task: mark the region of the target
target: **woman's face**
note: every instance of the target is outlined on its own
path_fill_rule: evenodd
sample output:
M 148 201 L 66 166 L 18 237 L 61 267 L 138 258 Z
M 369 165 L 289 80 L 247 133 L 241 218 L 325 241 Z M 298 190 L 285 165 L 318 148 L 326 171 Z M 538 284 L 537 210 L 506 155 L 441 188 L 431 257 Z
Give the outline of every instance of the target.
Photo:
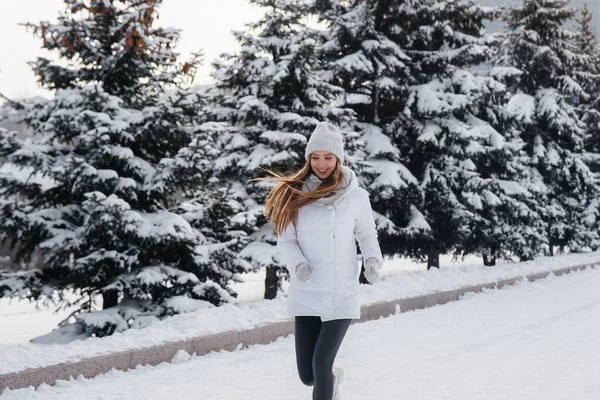
M 327 151 L 323 151 L 319 150 L 311 153 L 310 158 L 311 167 L 313 172 L 322 180 L 327 179 L 334 171 L 336 167 L 337 163 L 337 158 L 334 154 Z

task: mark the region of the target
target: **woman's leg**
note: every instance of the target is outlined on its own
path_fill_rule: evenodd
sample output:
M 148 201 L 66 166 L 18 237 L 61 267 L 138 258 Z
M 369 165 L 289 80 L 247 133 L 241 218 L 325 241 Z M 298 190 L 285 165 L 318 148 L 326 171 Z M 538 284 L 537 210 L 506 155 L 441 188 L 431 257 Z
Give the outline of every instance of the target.
M 295 345 L 298 373 L 301 380 L 305 385 L 310 386 L 314 385 L 313 364 L 313 356 L 316 344 L 319 337 L 322 322 L 320 317 L 306 316 L 297 316 L 295 319 Z
M 314 353 L 312 366 L 314 377 L 313 400 L 331 400 L 333 393 L 333 377 L 332 368 L 337 354 L 341 344 L 350 325 L 351 319 L 343 319 L 323 322 Z

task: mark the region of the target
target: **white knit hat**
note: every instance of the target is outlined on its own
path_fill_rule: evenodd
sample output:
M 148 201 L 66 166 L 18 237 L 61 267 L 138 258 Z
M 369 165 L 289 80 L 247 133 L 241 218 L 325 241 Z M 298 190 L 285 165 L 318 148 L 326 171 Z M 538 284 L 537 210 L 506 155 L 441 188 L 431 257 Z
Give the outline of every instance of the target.
M 320 150 L 328 151 L 336 155 L 340 162 L 340 164 L 343 164 L 344 158 L 344 148 L 343 139 L 341 134 L 337 127 L 330 123 L 324 122 L 319 122 L 315 128 L 308 142 L 305 152 L 305 158 L 308 160 L 312 152 Z

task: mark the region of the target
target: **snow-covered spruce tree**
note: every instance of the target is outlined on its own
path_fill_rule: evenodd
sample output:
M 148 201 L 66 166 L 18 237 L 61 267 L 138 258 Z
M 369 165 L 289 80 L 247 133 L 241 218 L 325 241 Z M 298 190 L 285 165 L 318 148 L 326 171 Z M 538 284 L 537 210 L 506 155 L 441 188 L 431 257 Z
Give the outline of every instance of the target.
M 213 105 L 206 110 L 207 119 L 226 123 L 216 137 L 216 147 L 220 154 L 213 167 L 214 178 L 231 183 L 235 189 L 236 203 L 243 204 L 247 219 L 252 214 L 256 220 L 257 229 L 251 236 L 251 241 L 241 254 L 255 268 L 266 268 L 265 298 L 270 299 L 276 296 L 282 278 L 286 273 L 276 254 L 276 237 L 273 228 L 262 214 L 270 184 L 250 181 L 265 174 L 263 168 L 284 171 L 290 168 L 299 168 L 304 162 L 304 151 L 308 136 L 319 121 L 328 121 L 341 126 L 345 136 L 346 148 L 350 154 L 349 162 L 354 163 L 353 152 L 356 146 L 351 132 L 346 132 L 344 128 L 352 117 L 352 111 L 335 105 L 341 90 L 324 79 L 320 61 L 320 49 L 323 33 L 305 26 L 304 19 L 310 14 L 309 4 L 305 2 L 281 0 L 251 0 L 253 4 L 265 7 L 265 16 L 259 21 L 249 25 L 245 31 L 234 33 L 241 48 L 236 54 L 225 54 L 216 62 L 214 76 L 217 85 L 213 93 Z
M 408 85 L 415 81 L 411 74 L 411 60 L 394 40 L 402 22 L 397 3 L 388 1 L 370 0 L 342 1 L 325 0 L 315 2 L 315 12 L 321 21 L 329 27 L 328 41 L 323 45 L 329 81 L 343 89 L 343 105 L 355 110 L 356 120 L 352 125 L 364 146 L 361 157 L 365 159 L 367 166 L 361 175 L 362 184 L 369 189 L 378 227 L 380 243 L 384 254 L 389 256 L 406 254 L 408 241 L 424 234 L 430 230 L 418 209 L 422 200 L 417 180 L 400 161 L 400 154 L 393 137 L 386 136 L 388 126 L 397 116 L 406 97 Z
M 203 255 L 203 275 L 218 283 L 234 297 L 238 295 L 227 285 L 232 281 L 239 281 L 239 274 L 253 270 L 253 266 L 244 261 L 240 256 L 241 252 L 249 242 L 249 235 L 255 231 L 256 221 L 254 214 L 247 211 L 243 201 L 246 197 L 244 187 L 240 187 L 238 182 L 227 182 L 216 178 L 213 172 L 213 164 L 221 154 L 213 146 L 224 131 L 225 127 L 223 123 L 213 122 L 205 122 L 196 128 L 192 147 L 206 160 L 210 162 L 210 167 L 203 171 L 200 183 L 186 194 L 180 208 L 183 217 L 195 228 L 200 232 L 202 245 L 199 249 Z M 191 100 L 196 106 L 199 100 Z
M 182 68 L 187 72 L 194 69 L 194 62 L 186 63 L 178 63 L 174 46 L 179 36 L 177 29 L 156 27 L 157 10 L 163 0 L 64 0 L 64 10 L 60 14 L 56 23 L 44 22 L 24 25 L 43 41 L 43 49 L 57 53 L 68 64 L 54 62 L 42 57 L 31 63 L 40 84 L 49 89 L 71 88 L 78 83 L 94 82 L 100 84 L 105 91 L 122 99 L 126 105 L 145 105 L 152 101 L 162 93 L 166 84 L 181 84 L 188 74 L 179 73 Z
M 585 89 L 593 67 L 593 58 L 578 49 L 579 35 L 565 28 L 564 23 L 572 20 L 577 10 L 567 8 L 567 0 L 524 0 L 522 7 L 508 10 L 506 19 L 508 27 L 512 29 L 507 42 L 503 47 L 504 52 L 499 65 L 514 67 L 522 72 L 518 81 L 510 90 L 513 94 L 508 107 L 519 112 L 520 136 L 524 143 L 530 167 L 538 173 L 547 193 L 547 200 L 543 207 L 542 217 L 545 223 L 549 254 L 553 255 L 555 247 L 577 251 L 598 246 L 597 206 L 598 188 L 598 178 L 590 169 L 588 164 L 589 158 L 584 149 L 585 126 L 578 108 L 590 98 Z
M 455 253 L 461 255 L 473 254 L 482 256 L 484 265 L 493 266 L 499 258 L 510 259 L 515 255 L 520 261 L 531 260 L 543 252 L 547 243 L 539 202 L 544 199 L 545 192 L 538 187 L 539 177 L 527 167 L 527 158 L 522 150 L 523 146 L 515 132 L 512 121 L 512 113 L 499 109 L 500 113 L 497 118 L 488 118 L 489 123 L 472 116 L 469 122 L 471 128 L 489 136 L 488 146 L 470 154 L 470 161 L 462 165 L 473 170 L 473 178 L 460 195 L 466 205 L 479 217 L 469 219 L 468 233 L 455 248 Z M 491 98 L 488 106 L 493 104 Z
M 596 174 L 600 174 L 600 49 L 597 39 L 597 35 L 593 27 L 593 15 L 590 11 L 587 3 L 584 3 L 580 18 L 576 19 L 579 27 L 577 44 L 581 52 L 589 56 L 591 60 L 589 67 L 588 73 L 584 74 L 583 85 L 589 96 L 585 102 L 579 105 L 580 111 L 583 115 L 582 120 L 585 128 L 584 145 L 586 152 L 586 161 L 592 171 Z M 598 200 L 592 200 L 586 211 L 588 226 L 593 226 L 594 222 L 597 224 L 600 220 Z M 592 243 L 590 247 L 594 249 L 599 245 Z M 597 225 L 596 229 L 600 229 Z
M 536 242 L 534 235 L 517 235 L 511 243 L 507 237 L 516 230 L 524 231 L 526 222 L 521 220 L 509 205 L 519 201 L 513 187 L 519 187 L 520 177 L 508 165 L 518 153 L 518 146 L 512 146 L 495 127 L 501 130 L 502 96 L 506 90 L 503 84 L 487 73 L 486 65 L 490 60 L 494 39 L 483 31 L 484 20 L 496 17 L 497 10 L 482 7 L 472 1 L 451 1 L 412 0 L 397 4 L 400 25 L 392 39 L 412 59 L 411 72 L 414 80 L 408 88 L 402 112 L 386 129 L 386 133 L 400 151 L 400 160 L 418 180 L 424 199 L 420 209 L 429 230 L 408 243 L 409 254 L 420 259 L 427 259 L 428 268 L 439 267 L 439 255 L 452 252 L 460 254 L 475 253 L 484 256 L 486 263 L 493 264 L 496 258 L 513 250 L 511 245 L 523 240 Z M 527 205 L 527 212 L 535 212 Z
M 485 64 L 477 66 L 477 70 L 484 73 L 478 78 L 483 85 L 470 100 L 468 123 L 471 128 L 487 136 L 486 146 L 469 155 L 478 179 L 470 181 L 477 184 L 461 193 L 467 204 L 480 218 L 470 219 L 468 228 L 469 234 L 456 246 L 455 254 L 462 255 L 474 254 L 482 256 L 484 265 L 493 266 L 499 258 L 508 259 L 515 257 L 520 261 L 530 260 L 543 253 L 547 246 L 544 223 L 542 219 L 539 204 L 543 203 L 545 192 L 539 186 L 540 179 L 537 173 L 528 166 L 528 157 L 523 149 L 523 143 L 518 134 L 516 127 L 519 115 L 506 107 L 511 95 L 508 89 L 519 77 L 521 72 L 515 68 L 507 67 L 491 67 L 504 38 L 504 34 L 496 34 L 491 44 L 495 54 L 491 59 L 487 58 Z
M 27 259 L 35 249 L 43 249 L 46 259 L 43 269 L 17 275 L 4 275 L 0 281 L 0 296 L 27 296 L 35 300 L 59 296 L 59 306 L 77 305 L 74 327 L 89 334 L 105 335 L 134 326 L 142 326 L 167 315 L 228 302 L 233 294 L 225 285 L 234 278 L 241 265 L 212 258 L 214 251 L 228 259 L 243 240 L 243 232 L 234 233 L 229 237 L 209 233 L 193 222 L 199 207 L 181 202 L 207 178 L 213 148 L 196 136 L 194 124 L 202 102 L 192 94 L 182 91 L 159 99 L 165 88 L 181 86 L 193 75 L 197 60 L 178 62 L 174 50 L 178 37 L 177 30 L 154 27 L 159 1 L 81 1 L 65 0 L 65 9 L 57 22 L 29 26 L 42 38 L 45 49 L 56 51 L 62 59 L 60 65 L 41 58 L 32 64 L 40 83 L 56 93 L 51 100 L 19 103 L 25 112 L 24 120 L 35 132 L 36 140 L 24 141 L 12 136 L 3 138 L 1 152 L 19 172 L 0 175 L 1 218 L 0 229 L 2 237 L 17 247 L 19 258 Z M 103 311 L 88 313 L 96 308 L 96 298 L 101 294 Z M 76 298 L 62 296 L 68 291 L 75 291 Z M 30 173 L 22 180 L 23 171 Z
M 596 33 L 592 26 L 593 19 L 593 15 L 590 11 L 586 2 L 577 21 L 579 30 L 578 44 L 581 52 L 590 56 L 593 61 L 594 70 L 591 75 L 592 79 L 589 80 L 586 89 L 590 96 L 587 102 L 580 106 L 584 115 L 583 120 L 586 128 L 585 145 L 586 149 L 589 153 L 590 167 L 596 172 L 600 172 L 600 79 L 597 74 L 600 72 L 600 48 L 597 41 Z

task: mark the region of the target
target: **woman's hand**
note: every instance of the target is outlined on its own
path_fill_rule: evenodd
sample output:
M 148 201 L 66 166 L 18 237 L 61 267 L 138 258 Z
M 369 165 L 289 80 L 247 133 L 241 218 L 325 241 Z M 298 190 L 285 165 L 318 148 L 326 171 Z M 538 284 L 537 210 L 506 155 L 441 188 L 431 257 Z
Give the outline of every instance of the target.
M 304 282 L 308 280 L 312 275 L 313 270 L 312 269 L 308 264 L 303 262 L 299 264 L 296 268 L 295 272 L 296 276 L 299 281 Z
M 372 284 L 378 281 L 379 281 L 378 262 L 376 258 L 371 257 L 366 260 L 365 264 L 365 268 L 364 275 L 368 282 Z

